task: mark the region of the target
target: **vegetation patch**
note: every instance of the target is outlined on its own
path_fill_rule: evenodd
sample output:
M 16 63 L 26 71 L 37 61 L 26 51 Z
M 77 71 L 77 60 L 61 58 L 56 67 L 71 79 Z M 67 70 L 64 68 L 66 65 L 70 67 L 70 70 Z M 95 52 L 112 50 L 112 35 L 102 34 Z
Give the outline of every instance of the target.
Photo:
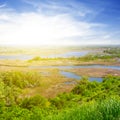
M 120 92 L 119 94 L 120 88 L 120 77 L 114 76 L 108 75 L 110 76 L 105 77 L 103 81 L 104 82 L 99 83 L 94 81 L 95 82 L 91 82 L 85 77 L 80 81 L 78 83 L 73 89 L 71 92 L 67 93 L 63 93 L 54 98 L 48 99 L 45 98 L 40 96 L 39 95 L 25 98 L 17 98 L 17 94 L 15 92 L 13 95 L 13 91 L 10 91 L 6 96 L 6 92 L 3 91 L 9 86 L 9 89 L 17 88 L 22 89 L 16 85 L 11 86 L 3 81 L 1 81 L 0 86 L 1 84 L 0 91 L 0 99 L 1 97 L 0 104 L 0 120 L 35 120 L 33 119 L 40 120 L 88 120 L 86 119 L 93 120 L 119 120 L 120 118 Z M 8 99 L 9 101 L 10 104 L 8 104 Z M 13 97 L 17 99 L 12 99 Z M 4 75 L 6 75 L 5 72 Z

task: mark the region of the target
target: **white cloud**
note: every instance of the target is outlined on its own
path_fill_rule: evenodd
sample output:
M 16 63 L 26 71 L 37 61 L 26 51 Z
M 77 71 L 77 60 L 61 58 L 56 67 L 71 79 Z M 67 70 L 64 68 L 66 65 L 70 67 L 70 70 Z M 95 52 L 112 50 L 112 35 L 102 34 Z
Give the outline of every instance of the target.
M 4 22 L 0 24 L 0 43 L 5 44 L 25 44 L 29 45 L 38 44 L 69 44 L 73 43 L 72 39 L 71 42 L 67 42 L 70 40 L 67 40 L 63 39 L 72 36 L 84 36 L 93 34 L 93 32 L 91 28 L 95 26 L 101 26 L 98 24 L 91 24 L 84 22 L 80 22 L 76 21 L 67 15 L 65 14 L 53 16 L 48 16 L 32 12 L 34 13 L 26 13 L 12 14 L 10 15 L 4 14 L 0 16 L 0 20 L 5 20 L 8 22 Z
M 4 4 L 2 4 L 1 3 L 0 8 L 4 8 L 6 6 L 5 2 Z
M 110 39 L 109 41 L 110 35 L 102 29 L 106 26 L 103 24 L 91 23 L 79 20 L 79 21 L 71 17 L 72 16 L 68 13 L 65 14 L 61 13 L 55 15 L 49 16 L 51 15 L 47 15 L 42 12 L 27 12 L 19 13 L 9 10 L 11 11 L 7 11 L 1 12 L 0 17 L 0 44 L 20 45 L 72 45 L 76 45 L 81 44 L 79 45 L 86 44 L 99 44 L 108 43 L 108 44 L 112 43 Z M 88 13 L 87 12 L 87 11 L 81 15 L 82 16 L 83 16 Z M 8 7 L 7 10 L 9 9 Z M 77 36 L 77 41 L 76 39 Z
M 55 0 L 47 1 L 41 1 L 37 0 L 39 1 L 33 0 L 35 1 L 31 0 L 24 0 L 22 1 L 30 5 L 31 5 L 36 8 L 37 11 L 42 12 L 43 12 L 50 15 L 50 14 L 54 14 L 65 13 L 75 16 L 84 17 L 86 17 L 86 15 L 91 14 L 92 17 L 92 14 L 96 14 L 96 11 L 94 11 L 90 9 L 83 4 L 80 3 L 80 1 L 77 5 L 76 2 L 69 0 L 71 1 L 63 1 L 65 2 L 61 1 L 53 1 Z

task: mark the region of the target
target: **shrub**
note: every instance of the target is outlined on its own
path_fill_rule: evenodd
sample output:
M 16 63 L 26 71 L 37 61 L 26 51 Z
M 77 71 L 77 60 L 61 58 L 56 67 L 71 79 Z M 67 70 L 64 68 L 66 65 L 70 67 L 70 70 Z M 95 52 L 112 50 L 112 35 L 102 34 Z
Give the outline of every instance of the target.
M 41 77 L 39 73 L 31 71 L 32 72 L 17 71 L 8 71 L 6 72 L 0 72 L 0 79 L 2 79 L 2 81 L 3 81 L 5 85 L 10 86 L 14 85 L 15 86 L 20 88 L 33 87 L 41 85 L 40 84 Z
M 20 105 L 23 109 L 24 108 L 30 109 L 36 106 L 38 107 L 42 107 L 41 108 L 47 107 L 47 103 L 48 103 L 47 99 L 44 98 L 38 95 L 28 98 L 23 99 Z

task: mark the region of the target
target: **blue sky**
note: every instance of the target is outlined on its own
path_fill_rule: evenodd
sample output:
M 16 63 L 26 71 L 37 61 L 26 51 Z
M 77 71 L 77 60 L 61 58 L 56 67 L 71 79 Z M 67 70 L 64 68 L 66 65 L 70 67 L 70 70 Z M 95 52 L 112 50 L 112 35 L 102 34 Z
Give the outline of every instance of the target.
M 17 44 L 22 45 L 59 45 L 57 44 L 66 45 L 84 45 L 91 44 L 89 45 L 100 44 L 120 44 L 120 0 L 0 0 L 0 44 L 15 45 Z

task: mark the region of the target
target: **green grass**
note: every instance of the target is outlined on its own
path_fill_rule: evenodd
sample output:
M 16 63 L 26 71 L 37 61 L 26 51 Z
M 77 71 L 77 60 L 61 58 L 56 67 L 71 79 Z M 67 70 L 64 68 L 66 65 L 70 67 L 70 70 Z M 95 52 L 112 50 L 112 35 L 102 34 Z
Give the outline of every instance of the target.
M 0 120 L 119 120 L 120 118 L 120 76 L 112 76 L 110 75 L 104 78 L 103 82 L 99 83 L 100 82 L 91 82 L 85 78 L 78 82 L 78 83 L 73 89 L 70 93 L 63 93 L 54 98 L 49 99 L 39 96 L 40 95 L 29 97 L 23 98 L 19 98 L 20 91 L 24 88 L 20 86 L 16 82 L 16 81 L 20 81 L 23 85 L 25 81 L 30 82 L 29 84 L 33 84 L 34 85 L 35 81 L 39 78 L 40 80 L 40 78 L 39 74 L 37 77 L 37 73 L 14 71 L 10 71 L 8 72 L 4 72 L 0 73 Z M 34 81 L 34 82 L 31 82 L 31 80 Z
M 110 98 L 112 99 L 108 99 L 101 102 L 93 102 L 87 103 L 77 107 L 73 108 L 72 108 L 69 110 L 67 110 L 61 113 L 58 113 L 58 115 L 53 115 L 50 120 L 119 120 L 120 118 L 120 99 L 114 98 Z
M 106 61 L 111 62 L 109 61 L 113 61 L 113 59 L 118 58 L 119 58 L 119 55 L 115 55 L 109 54 L 110 55 L 104 54 L 99 54 L 91 55 L 93 54 L 90 54 L 86 55 L 82 57 L 75 57 L 75 56 L 67 58 L 60 57 L 56 58 L 42 58 L 38 56 L 37 56 L 27 61 L 29 63 L 34 62 L 38 61 L 36 62 L 43 61 L 48 61 L 55 60 L 59 60 L 66 61 L 64 60 L 74 61 L 78 61 L 87 62 L 92 61 L 96 61 L 100 60 L 105 62 Z
M 60 111 L 56 109 L 50 108 L 42 109 L 39 107 L 33 107 L 31 110 L 19 107 L 20 106 L 13 106 L 8 108 L 4 108 L 4 111 L 1 110 L 0 115 L 0 120 L 119 120 L 120 118 L 120 99 L 116 97 L 117 98 L 113 97 L 115 98 L 109 98 L 105 100 L 101 101 L 103 102 L 98 102 L 92 101 L 88 103 L 84 103 L 83 105 L 79 105 L 76 107 L 74 107 Z

